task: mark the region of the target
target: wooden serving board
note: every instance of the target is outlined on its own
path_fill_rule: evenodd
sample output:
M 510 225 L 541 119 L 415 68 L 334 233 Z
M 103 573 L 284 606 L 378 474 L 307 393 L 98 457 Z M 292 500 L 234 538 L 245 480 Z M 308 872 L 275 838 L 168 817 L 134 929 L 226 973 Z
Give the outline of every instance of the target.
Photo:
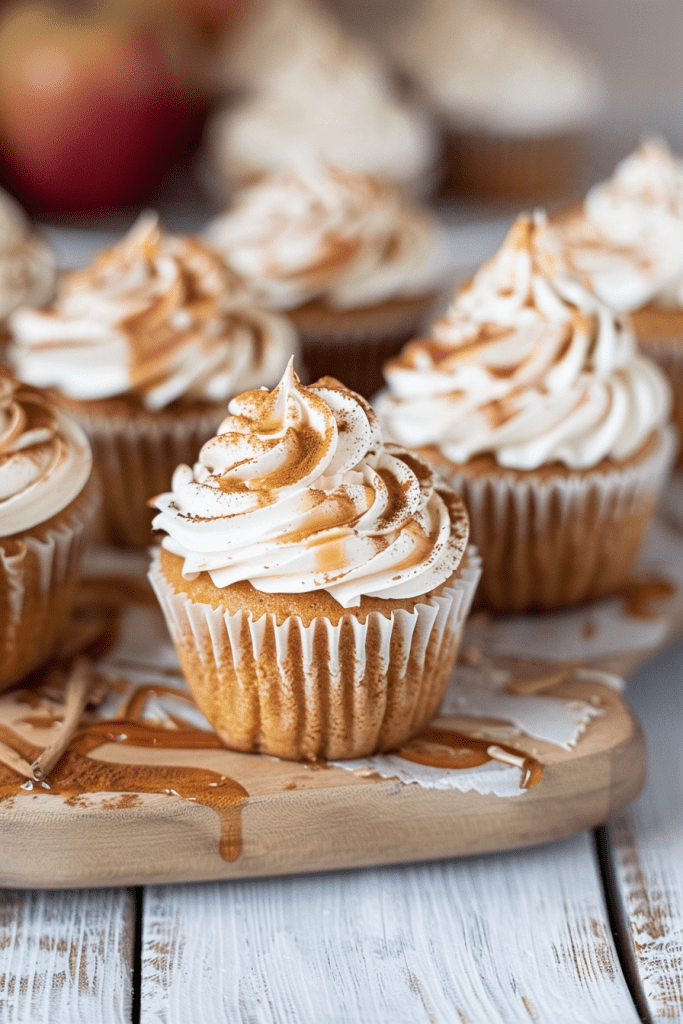
M 89 704 L 66 751 L 42 784 L 29 782 L 5 764 L 0 765 L 0 885 L 36 887 L 107 886 L 250 877 L 383 864 L 505 850 L 553 840 L 603 822 L 636 797 L 644 784 L 646 757 L 642 732 L 610 672 L 628 673 L 683 629 L 683 536 L 661 525 L 655 530 L 641 580 L 622 599 L 555 616 L 471 621 L 463 643 L 462 662 L 444 702 L 442 715 L 423 734 L 392 755 L 362 762 L 301 764 L 226 750 L 192 703 L 160 613 L 144 575 L 148 560 L 104 550 L 82 592 L 65 648 L 55 662 L 23 686 L 0 695 L 0 742 L 31 764 L 63 728 L 65 687 L 73 657 L 84 649 L 93 660 L 94 681 Z M 664 569 L 669 582 L 655 578 Z

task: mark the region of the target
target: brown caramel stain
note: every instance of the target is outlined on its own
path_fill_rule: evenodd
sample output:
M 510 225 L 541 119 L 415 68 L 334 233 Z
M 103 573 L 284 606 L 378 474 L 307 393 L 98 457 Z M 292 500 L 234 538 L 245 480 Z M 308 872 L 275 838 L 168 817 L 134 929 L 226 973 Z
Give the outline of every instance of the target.
M 431 767 L 443 769 L 468 769 L 478 767 L 496 759 L 488 752 L 490 748 L 496 747 L 508 754 L 523 760 L 523 774 L 522 788 L 527 789 L 534 787 L 542 780 L 543 768 L 539 761 L 522 751 L 508 745 L 487 739 L 478 739 L 440 728 L 428 727 L 415 739 L 391 752 L 405 760 Z
M 676 586 L 663 579 L 655 578 L 647 580 L 632 580 L 625 584 L 618 592 L 618 596 L 624 600 L 626 614 L 632 617 L 649 619 L 657 617 L 658 613 L 650 607 L 650 602 L 672 597 L 676 592 Z
M 219 815 L 221 825 L 220 856 L 227 861 L 235 861 L 241 853 L 241 812 L 249 797 L 247 790 L 237 782 L 213 770 L 191 767 L 122 764 L 100 761 L 89 755 L 100 746 L 110 743 L 165 749 L 225 749 L 216 734 L 192 728 L 164 729 L 125 718 L 104 720 L 89 724 L 75 734 L 68 749 L 48 777 L 49 790 L 36 785 L 35 792 L 63 797 L 73 806 L 79 806 L 85 794 L 112 792 L 124 795 L 113 805 L 119 808 L 133 805 L 126 798 L 145 793 L 176 795 L 209 807 Z M 15 749 L 31 764 L 43 749 L 24 740 L 7 727 L 0 726 L 0 738 Z M 12 770 L 0 764 L 0 800 L 16 797 L 24 780 Z M 160 691 L 158 686 L 149 689 Z

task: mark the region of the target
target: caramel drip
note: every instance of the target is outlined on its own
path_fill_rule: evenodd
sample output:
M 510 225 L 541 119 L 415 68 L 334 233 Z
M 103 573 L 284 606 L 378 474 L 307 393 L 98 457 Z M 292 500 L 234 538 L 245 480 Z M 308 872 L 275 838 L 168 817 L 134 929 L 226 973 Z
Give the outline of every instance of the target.
M 167 793 L 198 802 L 213 809 L 219 816 L 221 824 L 220 856 L 227 861 L 235 861 L 241 853 L 241 811 L 250 796 L 243 786 L 213 770 L 191 767 L 120 764 L 98 760 L 88 755 L 103 744 L 111 743 L 165 749 L 225 749 L 216 734 L 196 729 L 164 729 L 122 718 L 91 723 L 75 734 L 67 750 L 48 777 L 49 790 L 38 788 L 37 792 L 73 799 L 88 794 L 103 792 L 136 793 Z M 0 737 L 32 764 L 43 750 L 24 740 L 10 729 L 0 725 Z M 0 764 L 0 800 L 16 797 L 23 779 L 10 769 Z
M 637 618 L 652 618 L 657 617 L 658 612 L 652 609 L 650 602 L 672 597 L 676 592 L 676 586 L 664 579 L 653 579 L 649 580 L 631 580 L 621 588 L 617 595 L 624 600 L 626 606 L 625 610 L 627 615 Z
M 428 727 L 419 736 L 392 752 L 403 759 L 415 763 L 442 769 L 467 769 L 481 766 L 496 759 L 487 751 L 494 746 L 514 757 L 523 759 L 523 772 L 524 776 L 521 786 L 525 789 L 534 787 L 541 781 L 543 770 L 541 763 L 526 753 L 511 746 L 485 739 L 478 739 L 443 729 Z

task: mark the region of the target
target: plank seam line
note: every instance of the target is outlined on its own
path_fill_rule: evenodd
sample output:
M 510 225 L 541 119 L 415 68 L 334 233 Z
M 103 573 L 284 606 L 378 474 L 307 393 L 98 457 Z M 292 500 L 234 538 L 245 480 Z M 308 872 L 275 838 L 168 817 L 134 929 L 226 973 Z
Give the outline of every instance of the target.
M 595 829 L 593 834 L 605 905 L 622 973 L 637 1012 L 643 1024 L 654 1024 L 641 983 L 635 956 L 633 951 L 628 923 L 620 909 L 623 905 L 618 894 L 618 882 L 613 868 L 608 827 L 603 825 Z
M 140 1024 L 141 1014 L 142 952 L 144 909 L 144 887 L 138 887 L 133 890 L 135 923 L 133 954 L 131 1020 L 132 1024 Z

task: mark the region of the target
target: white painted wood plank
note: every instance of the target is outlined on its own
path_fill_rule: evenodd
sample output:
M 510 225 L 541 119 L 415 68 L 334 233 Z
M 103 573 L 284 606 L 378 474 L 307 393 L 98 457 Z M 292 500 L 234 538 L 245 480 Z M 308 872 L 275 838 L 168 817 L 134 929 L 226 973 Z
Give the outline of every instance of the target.
M 621 973 L 609 927 L 590 833 L 560 843 L 513 854 L 324 875 L 150 888 L 144 892 L 141 1024 L 224 1024 L 437 1024 L 635 1024 L 639 1021 Z
M 131 892 L 121 890 L 32 891 L 3 891 L 0 895 L 0 1024 L 130 1024 L 131 1017 L 134 934 L 134 904 Z
M 645 728 L 650 752 L 650 771 L 648 788 L 639 800 L 615 820 L 608 832 L 611 842 L 612 866 L 617 887 L 622 926 L 639 981 L 644 1002 L 653 1020 L 662 1024 L 683 1021 L 683 642 L 679 641 L 637 672 L 629 684 L 629 697 Z

